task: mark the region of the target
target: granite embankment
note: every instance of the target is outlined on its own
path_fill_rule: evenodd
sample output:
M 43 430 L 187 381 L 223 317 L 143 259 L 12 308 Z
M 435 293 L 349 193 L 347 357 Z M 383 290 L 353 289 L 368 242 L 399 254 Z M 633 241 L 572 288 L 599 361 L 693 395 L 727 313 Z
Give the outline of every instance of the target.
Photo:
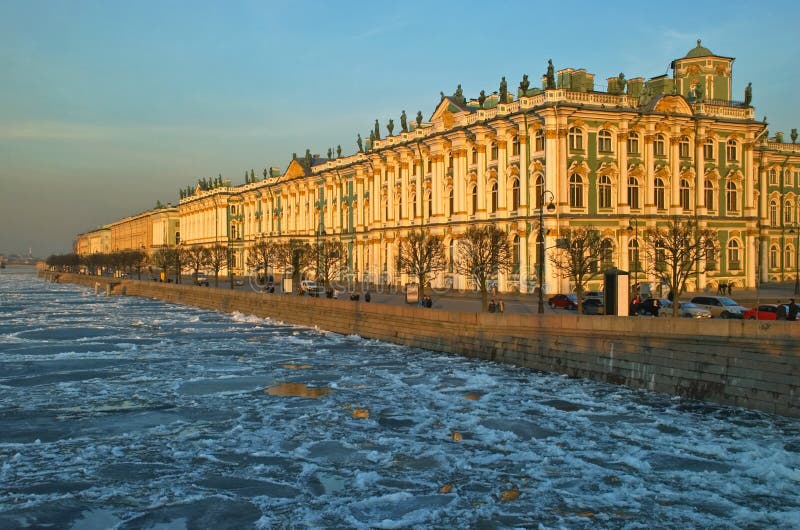
M 599 316 L 579 316 L 571 314 L 526 315 L 458 312 L 360 302 L 281 295 L 131 280 L 118 280 L 60 273 L 59 281 L 79 283 L 110 294 L 133 295 L 228 312 L 236 311 L 345 334 L 353 334 L 405 345 L 527 367 L 531 369 L 602 381 L 800 418 L 800 323 L 732 320 L 701 321 L 688 319 Z M 46 279 L 52 279 L 53 273 L 42 273 Z

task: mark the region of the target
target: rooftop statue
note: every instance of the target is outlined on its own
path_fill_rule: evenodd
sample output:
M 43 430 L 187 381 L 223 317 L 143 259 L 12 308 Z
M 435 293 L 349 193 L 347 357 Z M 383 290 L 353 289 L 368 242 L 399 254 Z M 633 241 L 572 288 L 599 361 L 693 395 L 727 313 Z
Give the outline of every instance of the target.
M 551 59 L 548 59 L 548 65 L 546 75 L 546 84 L 545 89 L 555 89 L 556 87 L 554 73 L 554 67 Z
M 341 156 L 342 150 L 341 145 L 337 145 L 336 151 L 337 155 L 337 158 L 341 158 Z
M 504 75 L 501 79 L 500 88 L 499 86 L 500 98 L 500 103 L 506 103 L 507 101 L 507 83 L 505 78 Z
M 380 132 L 379 123 L 378 119 L 375 120 L 374 129 L 374 139 L 380 140 Z
M 393 135 L 394 124 L 393 119 L 390 118 L 388 121 L 387 125 L 387 129 L 389 133 L 388 137 Z
M 522 91 L 523 96 L 528 89 L 529 89 L 530 83 L 528 79 L 528 75 L 524 74 L 521 82 L 518 88 Z
M 625 91 L 627 83 L 624 73 L 620 73 L 618 77 L 618 85 L 617 89 L 619 94 L 623 94 Z
M 484 90 L 481 90 L 480 94 L 478 98 L 479 103 L 482 109 L 484 103 L 486 99 L 486 94 Z
M 357 136 L 357 140 L 356 140 L 359 152 L 363 152 L 363 141 L 359 133 Z
M 423 120 L 423 116 L 421 112 L 422 111 L 418 111 L 416 118 L 417 125 L 418 127 L 422 125 L 421 124 Z
M 401 129 L 402 132 L 408 132 L 408 129 L 407 118 L 405 110 L 403 110 L 400 117 Z
M 752 98 L 752 84 L 750 81 L 745 89 L 744 104 L 745 106 L 749 106 L 751 104 Z
M 462 104 L 466 101 L 463 95 L 463 91 L 461 85 L 462 84 L 458 84 L 457 88 L 453 96 L 455 100 Z

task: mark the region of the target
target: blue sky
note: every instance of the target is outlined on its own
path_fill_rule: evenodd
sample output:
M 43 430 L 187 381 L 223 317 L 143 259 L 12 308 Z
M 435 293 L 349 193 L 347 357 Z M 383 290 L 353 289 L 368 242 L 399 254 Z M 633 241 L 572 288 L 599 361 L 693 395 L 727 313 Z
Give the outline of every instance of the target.
M 751 81 L 757 117 L 768 116 L 771 133 L 800 127 L 800 109 L 795 102 L 799 81 L 800 43 L 796 30 L 800 6 L 792 2 L 670 2 L 653 8 L 639 2 L 517 2 L 489 3 L 375 2 L 165 1 L 153 2 L 0 0 L 0 252 L 33 253 L 41 256 L 68 251 L 75 234 L 155 206 L 156 201 L 177 203 L 179 190 L 201 178 L 222 175 L 242 184 L 245 170 L 287 165 L 293 152 L 324 153 L 341 143 L 344 155 L 354 152 L 357 132 L 366 137 L 376 117 L 383 127 L 390 117 L 398 124 L 402 109 L 412 118 L 419 109 L 429 118 L 443 91 L 450 95 L 460 83 L 467 97 L 497 90 L 503 75 L 513 93 L 524 73 L 536 84 L 551 57 L 556 68 L 585 68 L 595 75 L 597 89 L 603 90 L 607 76 L 652 77 L 666 73 L 670 62 L 695 46 L 698 38 L 715 54 L 737 58 L 733 67 L 734 99 L 743 99 L 744 87 Z

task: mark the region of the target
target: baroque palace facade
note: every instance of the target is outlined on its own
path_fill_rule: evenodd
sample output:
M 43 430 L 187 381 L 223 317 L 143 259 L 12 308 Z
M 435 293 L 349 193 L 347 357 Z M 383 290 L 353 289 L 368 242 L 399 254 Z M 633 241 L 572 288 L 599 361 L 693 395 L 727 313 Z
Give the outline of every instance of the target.
M 373 283 L 402 283 L 408 280 L 394 269 L 399 245 L 411 231 L 423 227 L 443 237 L 452 264 L 459 239 L 470 225 L 491 223 L 506 231 L 516 259 L 513 271 L 497 278 L 500 291 L 532 292 L 542 268 L 546 293 L 567 292 L 573 287 L 545 261 L 540 269 L 537 242 L 541 218 L 546 256 L 555 247 L 561 231 L 569 227 L 594 226 L 603 234 L 606 255 L 599 269 L 612 265 L 631 272 L 632 280 L 655 288 L 655 278 L 644 250 L 643 231 L 673 217 L 686 218 L 718 233 L 719 248 L 690 280 L 689 289 L 705 289 L 724 283 L 751 288 L 756 282 L 795 279 L 797 272 L 800 207 L 800 150 L 796 144 L 784 143 L 779 135 L 768 139 L 767 123 L 755 120 L 749 84 L 743 102 L 732 99 L 732 58 L 715 55 L 699 42 L 685 57 L 672 61 L 672 75 L 653 78 L 608 78 L 606 92 L 594 90 L 594 75 L 580 69 L 548 70 L 540 88 L 529 88 L 526 75 L 514 96 L 507 92 L 504 78 L 498 92 L 468 100 L 460 92 L 442 98 L 429 120 L 407 123 L 403 112 L 400 131 L 381 139 L 379 133 L 354 155 L 335 158 L 309 157 L 292 160 L 285 172 L 265 172 L 264 179 L 233 187 L 227 185 L 188 194 L 179 202 L 180 240 L 185 245 L 222 243 L 236 249 L 235 273 L 244 275 L 248 247 L 263 238 L 278 242 L 301 238 L 311 243 L 332 238 L 346 245 L 349 277 Z M 470 281 L 450 270 L 437 277 L 434 287 L 472 288 Z

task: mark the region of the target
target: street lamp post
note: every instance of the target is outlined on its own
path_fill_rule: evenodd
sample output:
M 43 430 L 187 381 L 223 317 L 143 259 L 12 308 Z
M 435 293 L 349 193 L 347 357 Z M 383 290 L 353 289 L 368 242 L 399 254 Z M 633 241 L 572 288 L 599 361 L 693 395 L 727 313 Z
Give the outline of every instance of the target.
M 638 275 L 640 259 L 640 249 L 638 237 L 638 219 L 631 217 L 627 229 L 629 232 L 634 231 L 635 233 L 634 238 L 635 244 L 634 248 L 636 253 L 634 254 L 635 262 L 629 265 L 634 269 L 634 284 L 636 288 L 636 294 L 639 295 Z
M 538 294 L 538 313 L 543 315 L 544 311 L 543 279 L 545 271 L 544 263 L 545 255 L 545 245 L 543 217 L 545 206 L 545 200 L 549 195 L 549 201 L 546 207 L 549 213 L 555 211 L 554 198 L 554 194 L 548 190 L 543 190 L 539 198 L 539 230 L 537 238 L 538 260 L 537 266 L 538 270 L 539 291 Z
M 795 258 L 795 278 L 794 295 L 800 295 L 800 223 L 796 223 L 794 228 L 790 229 L 790 233 L 796 233 Z

